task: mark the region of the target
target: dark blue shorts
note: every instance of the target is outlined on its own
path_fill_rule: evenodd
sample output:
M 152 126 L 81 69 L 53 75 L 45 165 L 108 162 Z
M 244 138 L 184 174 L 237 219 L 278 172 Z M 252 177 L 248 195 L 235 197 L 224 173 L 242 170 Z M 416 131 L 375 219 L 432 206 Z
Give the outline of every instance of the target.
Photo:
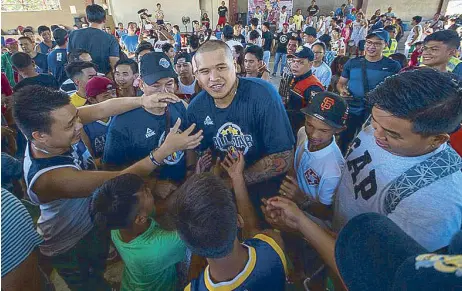
M 365 47 L 365 40 L 361 40 L 360 42 L 359 40 L 358 46 L 360 51 L 364 51 Z

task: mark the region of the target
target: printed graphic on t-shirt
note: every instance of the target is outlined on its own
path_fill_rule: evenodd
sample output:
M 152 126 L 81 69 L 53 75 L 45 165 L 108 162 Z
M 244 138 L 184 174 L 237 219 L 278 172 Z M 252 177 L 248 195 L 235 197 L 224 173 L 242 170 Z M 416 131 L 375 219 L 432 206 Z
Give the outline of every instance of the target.
M 313 169 L 310 168 L 305 171 L 304 176 L 308 185 L 319 185 L 320 181 L 320 177 L 317 174 Z
M 103 153 L 104 151 L 105 144 L 106 140 L 106 135 L 101 136 L 97 137 L 94 140 L 95 152 L 99 153 Z
M 184 152 L 182 151 L 177 151 L 172 154 L 168 156 L 164 159 L 164 163 L 168 165 L 174 165 L 178 163 L 183 157 L 184 156 Z M 158 146 L 160 147 L 164 141 L 166 136 L 165 131 L 164 131 L 161 136 L 159 140 Z
M 221 151 L 225 152 L 230 151 L 234 153 L 237 151 L 241 151 L 245 155 L 253 145 L 253 140 L 251 135 L 243 133 L 239 126 L 231 122 L 227 122 L 221 127 L 219 129 L 216 135 L 213 139 L 215 147 Z

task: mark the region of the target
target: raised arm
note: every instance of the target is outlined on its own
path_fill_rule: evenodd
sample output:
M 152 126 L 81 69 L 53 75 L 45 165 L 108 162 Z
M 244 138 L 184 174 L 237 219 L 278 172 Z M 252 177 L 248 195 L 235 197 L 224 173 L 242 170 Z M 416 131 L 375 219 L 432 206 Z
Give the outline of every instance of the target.
M 293 157 L 294 153 L 293 149 L 269 155 L 263 158 L 250 167 L 244 171 L 244 177 L 247 184 L 253 184 L 264 181 L 282 174 L 289 170 L 293 162 Z

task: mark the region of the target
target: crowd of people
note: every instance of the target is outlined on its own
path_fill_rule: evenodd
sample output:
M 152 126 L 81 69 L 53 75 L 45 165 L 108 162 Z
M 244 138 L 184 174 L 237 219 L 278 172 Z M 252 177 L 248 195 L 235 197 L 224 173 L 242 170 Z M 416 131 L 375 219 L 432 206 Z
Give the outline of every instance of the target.
M 168 22 L 159 2 L 153 20 L 145 13 L 141 22 L 119 23 L 115 30 L 107 29 L 105 9 L 97 4 L 87 5 L 83 27 L 40 26 L 38 44 L 33 29 L 23 28 L 19 39 L 7 38 L 2 45 L 2 182 L 2 290 L 55 290 L 50 278 L 54 269 L 71 290 L 325 290 L 454 290 L 462 285 L 462 72 L 458 18 L 451 17 L 443 21 L 439 14 L 425 23 L 420 16 L 414 16 L 403 54 L 396 50 L 406 28 L 390 6 L 383 15 L 379 9 L 370 19 L 350 0 L 328 15 L 322 15 L 314 0 L 304 15 L 300 8 L 292 16 L 285 6 L 271 14 L 257 7 L 247 26 L 240 23 L 230 24 L 224 0 L 219 8 L 216 30 L 205 12 L 185 39 L 178 26 Z M 109 263 L 121 259 L 125 268 L 119 285 L 106 281 L 104 274 Z M 269 81 L 281 76 L 278 89 Z

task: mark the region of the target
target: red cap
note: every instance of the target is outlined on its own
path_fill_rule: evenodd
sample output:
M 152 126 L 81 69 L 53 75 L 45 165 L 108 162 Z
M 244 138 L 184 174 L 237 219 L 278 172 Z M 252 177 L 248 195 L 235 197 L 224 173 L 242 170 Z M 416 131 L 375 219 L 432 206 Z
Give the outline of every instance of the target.
M 347 19 L 349 20 L 346 20 L 345 24 L 347 25 L 352 23 L 353 21 L 351 19 Z
M 113 82 L 109 79 L 105 77 L 100 76 L 96 76 L 92 78 L 91 78 L 86 85 L 85 89 L 86 93 L 86 97 L 95 97 L 100 94 L 115 89 Z
M 289 23 L 285 22 L 284 24 L 283 22 L 283 26 L 289 26 Z

